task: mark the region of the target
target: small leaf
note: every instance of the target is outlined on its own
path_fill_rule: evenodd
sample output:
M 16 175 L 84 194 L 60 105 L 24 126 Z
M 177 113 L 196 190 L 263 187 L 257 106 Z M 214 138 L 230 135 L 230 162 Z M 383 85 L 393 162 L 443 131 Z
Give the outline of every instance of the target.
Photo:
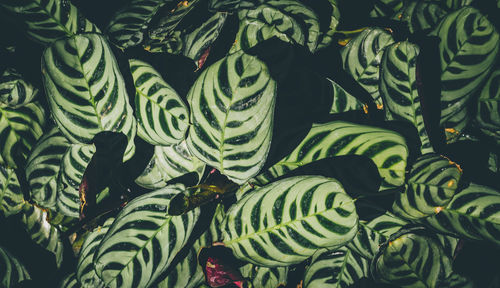
M 5 168 L 0 165 L 0 212 L 6 217 L 19 213 L 22 209 L 24 204 L 24 197 L 16 174 L 13 169 Z
M 24 80 L 21 74 L 20 74 L 13 68 L 7 68 L 0 77 L 0 107 L 6 107 L 17 108 L 31 102 L 38 94 L 38 89 L 36 88 L 30 83 Z

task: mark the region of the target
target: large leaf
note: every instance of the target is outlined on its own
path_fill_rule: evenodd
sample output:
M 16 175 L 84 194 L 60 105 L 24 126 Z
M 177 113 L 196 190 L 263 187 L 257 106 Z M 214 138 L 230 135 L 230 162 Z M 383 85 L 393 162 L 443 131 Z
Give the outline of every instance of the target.
M 491 75 L 482 89 L 478 100 L 476 120 L 483 132 L 488 135 L 494 137 L 498 144 L 500 141 L 500 73 L 500 69 L 496 69 Z
M 24 204 L 24 197 L 16 174 L 14 170 L 9 168 L 5 168 L 0 164 L 0 212 L 6 217 L 19 213 L 22 209 Z
M 94 269 L 94 265 L 93 258 L 96 251 L 107 232 L 112 223 L 114 222 L 115 218 L 111 217 L 106 220 L 103 225 L 98 227 L 89 233 L 82 246 L 80 252 L 76 269 L 76 276 L 79 282 L 83 288 L 99 288 L 104 287 L 104 285 L 97 275 Z
M 62 158 L 70 146 L 69 142 L 55 126 L 40 138 L 38 142 L 32 150 L 26 166 L 26 178 L 30 187 L 30 193 L 32 201 L 45 208 L 56 208 L 57 186 L 57 182 Z
M 268 170 L 255 179 L 260 183 L 267 183 L 271 180 L 285 174 L 289 171 L 311 162 L 329 157 L 344 155 L 360 155 L 365 156 L 373 160 L 379 171 L 382 181 L 381 189 L 385 189 L 403 185 L 408 151 L 404 138 L 395 132 L 380 128 L 367 126 L 340 121 L 335 121 L 325 124 L 314 124 L 312 128 L 304 139 L 291 154 L 282 159 Z
M 388 31 L 378 28 L 367 28 L 362 32 L 351 40 L 349 42 L 341 51 L 341 55 L 343 63 L 344 70 L 352 76 L 365 90 L 369 92 L 378 105 L 382 105 L 383 103 L 379 93 L 379 67 L 382 57 L 384 48 L 394 42 L 394 41 L 391 35 Z
M 174 1 L 169 0 L 132 0 L 130 3 L 115 13 L 106 29 L 106 33 L 114 44 L 122 48 L 126 48 L 138 45 L 143 42 L 148 25 L 158 10 L 160 8 L 167 3 Z
M 129 62 L 136 91 L 135 98 L 135 113 L 137 120 L 138 128 L 137 135 L 153 145 L 161 145 L 165 146 L 169 145 L 176 144 L 183 140 L 188 126 L 188 111 L 186 106 L 180 97 L 172 87 L 163 80 L 161 76 L 152 66 L 145 62 L 131 58 Z
M 0 107 L 0 165 L 5 165 L 11 168 L 16 168 L 20 165 L 24 165 L 24 161 L 28 158 L 30 151 L 35 144 L 37 140 L 43 133 L 42 129 L 45 124 L 45 111 L 37 101 L 15 109 L 6 107 Z
M 417 80 L 416 69 L 417 57 L 419 53 L 419 48 L 415 45 L 407 41 L 395 43 L 386 48 L 381 61 L 380 70 L 380 93 L 386 108 L 386 115 L 389 120 L 400 120 L 407 121 L 414 125 L 417 130 L 422 145 L 420 149 L 422 154 L 434 152 L 427 134 L 421 109 L 419 92 L 417 88 Z
M 283 266 L 301 262 L 312 255 L 319 248 L 343 246 L 354 237 L 357 229 L 358 217 L 355 210 L 354 202 L 344 191 L 341 185 L 334 179 L 317 176 L 300 176 L 284 179 L 246 193 L 243 198 L 229 209 L 223 228 L 223 241 L 226 246 L 232 249 L 236 257 L 257 265 L 270 267 Z
M 33 39 L 43 44 L 48 45 L 58 39 L 75 35 L 79 33 L 88 32 L 99 32 L 98 28 L 84 17 L 71 2 L 64 0 L 3 0 L 0 5 L 14 13 L 26 23 L 27 34 Z
M 136 131 L 136 122 L 133 115 L 133 110 L 129 103 L 124 81 L 112 52 L 104 37 L 98 34 L 82 34 L 54 42 L 50 47 L 46 49 L 42 57 L 42 72 L 46 92 L 52 115 L 63 134 L 73 143 L 89 144 L 94 136 L 100 132 L 105 131 L 122 132 L 128 137 L 129 141 L 124 159 L 130 158 L 134 152 L 134 145 L 133 141 Z
M 21 74 L 18 73 L 15 69 L 11 68 L 7 68 L 0 77 L 0 107 L 4 107 L 7 106 L 12 108 L 16 108 L 20 106 L 24 105 L 32 101 L 38 93 L 38 89 L 34 87 L 31 83 L 25 81 Z
M 369 262 L 359 255 L 353 252 L 345 246 L 335 250 L 320 249 L 313 255 L 310 266 L 307 269 L 304 276 L 304 287 L 312 288 L 315 287 L 321 288 L 354 287 L 363 287 L 360 282 L 364 279 L 368 278 L 369 266 Z
M 240 25 L 235 44 L 232 48 L 230 52 L 237 51 L 241 49 L 246 50 L 265 40 L 276 37 L 286 42 L 305 46 L 313 53 L 317 48 L 320 40 L 319 25 L 319 19 L 313 10 L 298 1 L 288 0 L 270 0 L 252 9 L 239 11 Z
M 6 250 L 0 246 L 0 267 L 3 267 L 0 270 L 0 285 L 6 288 L 17 287 L 17 285 L 24 280 L 30 279 L 30 276 L 23 264 Z
M 418 230 L 403 230 L 391 236 L 385 244 L 380 249 L 378 254 L 371 263 L 371 272 L 374 278 L 382 282 L 394 285 L 398 287 L 441 287 L 439 284 L 451 274 L 451 259 L 445 254 L 443 249 L 438 241 L 422 232 L 419 228 Z
M 400 230 L 404 226 L 409 223 L 404 220 L 399 218 L 388 212 L 368 222 L 364 221 L 359 221 L 359 228 L 357 233 L 353 240 L 348 245 L 349 249 L 363 257 L 370 260 L 376 255 L 380 246 L 387 241 L 390 236 Z
M 48 222 L 48 215 L 47 211 L 30 204 L 26 204 L 23 209 L 22 218 L 22 222 L 25 229 L 28 234 L 33 241 L 45 249 L 54 254 L 57 266 L 60 267 L 63 259 L 63 249 L 64 249 L 60 231 Z
M 409 174 L 406 190 L 398 194 L 393 205 L 393 211 L 404 218 L 414 220 L 433 215 L 440 212 L 442 208 L 450 202 L 455 193 L 462 173 L 455 163 L 444 157 L 436 154 L 427 154 L 422 156 L 413 164 Z
M 446 12 L 438 5 L 434 3 L 419 1 L 408 1 L 404 3 L 404 6 L 393 18 L 407 23 L 410 33 L 413 33 L 433 29 L 446 14 Z
M 423 222 L 442 232 L 456 235 L 461 238 L 465 238 L 475 240 L 487 240 L 500 245 L 500 195 L 499 191 L 483 186 L 471 183 L 468 187 L 457 193 L 447 205 L 435 215 L 431 217 L 424 218 Z
M 79 217 L 80 205 L 79 186 L 82 181 L 83 175 L 95 152 L 95 147 L 92 145 L 72 144 L 63 156 L 60 168 L 57 185 L 57 210 L 64 215 L 74 217 Z
M 265 64 L 256 57 L 245 54 L 241 51 L 226 57 L 204 70 L 194 84 L 188 94 L 188 99 L 191 110 L 191 126 L 186 144 L 193 155 L 208 164 L 218 169 L 236 183 L 242 183 L 257 174 L 263 165 L 269 151 L 272 134 L 272 127 L 276 94 L 276 83 L 271 77 Z
M 498 55 L 499 47 L 499 35 L 490 21 L 477 10 L 470 7 L 466 7 L 446 15 L 433 33 L 440 38 L 439 47 L 441 59 L 441 122 L 445 127 L 460 130 L 464 127 L 467 121 L 467 101 L 481 85 L 491 70 Z
M 138 185 L 151 189 L 166 187 L 168 181 L 194 171 L 200 181 L 206 165 L 201 161 L 192 155 L 187 148 L 185 140 L 181 142 L 181 143 L 169 146 L 156 146 L 153 157 L 143 172 L 135 181 Z
M 198 208 L 180 216 L 174 216 L 166 215 L 170 201 L 175 195 L 184 191 L 184 186 L 180 184 L 145 194 L 134 199 L 119 213 L 95 252 L 94 259 L 95 270 L 97 274 L 107 287 L 146 287 L 152 284 L 168 267 L 173 259 L 185 244 L 189 237 L 199 214 Z

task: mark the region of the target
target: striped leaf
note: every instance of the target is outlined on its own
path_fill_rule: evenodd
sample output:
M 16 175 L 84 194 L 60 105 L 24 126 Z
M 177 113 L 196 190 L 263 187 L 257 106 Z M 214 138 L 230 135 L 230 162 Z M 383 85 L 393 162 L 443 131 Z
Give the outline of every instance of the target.
M 373 6 L 372 10 L 370 12 L 370 16 L 373 17 L 389 17 L 398 11 L 402 8 L 404 4 L 404 0 L 375 0 Z
M 34 102 L 25 105 L 16 109 L 5 107 L 0 107 L 0 165 L 5 165 L 11 168 L 17 168 L 20 164 L 24 165 L 24 161 L 28 158 L 30 151 L 42 134 L 42 129 L 45 124 L 45 111 L 38 102 Z
M 371 264 L 371 272 L 374 278 L 381 282 L 401 287 L 441 287 L 439 284 L 451 274 L 451 259 L 445 254 L 443 249 L 438 241 L 422 232 L 422 230 L 403 230 L 390 237 L 386 243 L 381 247 L 378 254 L 373 260 Z
M 152 66 L 145 62 L 130 58 L 129 63 L 136 91 L 135 98 L 135 114 L 137 119 L 138 129 L 137 133 L 139 137 L 154 145 L 161 145 L 165 146 L 169 145 L 176 144 L 183 140 L 188 126 L 188 111 L 186 106 L 175 90 L 163 80 L 161 76 Z
M 272 134 L 272 126 L 276 93 L 276 82 L 271 78 L 266 65 L 255 56 L 250 56 L 240 51 L 226 57 L 215 63 L 202 72 L 188 93 L 188 100 L 191 110 L 190 120 L 192 124 L 187 141 L 188 148 L 193 155 L 207 164 L 216 168 L 233 181 L 240 184 L 257 174 L 263 165 L 269 151 Z
M 241 49 L 246 50 L 265 40 L 276 37 L 286 42 L 306 46 L 312 53 L 317 49 L 320 40 L 319 25 L 319 19 L 313 10 L 298 1 L 290 0 L 270 0 L 252 9 L 239 11 L 238 16 L 240 20 L 240 25 L 235 44 L 231 49 L 230 53 L 237 51 Z
M 13 68 L 7 68 L 0 76 L 0 107 L 6 107 L 17 108 L 26 104 L 32 101 L 38 93 L 38 89 L 34 87 L 31 83 L 25 81 L 21 74 L 20 74 Z
M 22 220 L 23 226 L 30 237 L 33 241 L 45 249 L 54 254 L 57 266 L 59 269 L 63 259 L 63 249 L 64 249 L 60 231 L 48 222 L 48 212 L 36 206 L 29 204 L 23 206 Z
M 332 90 L 333 101 L 331 109 L 329 114 L 333 114 L 340 113 L 355 110 L 363 110 L 363 103 L 343 89 L 340 85 L 333 81 L 327 78 L 329 84 L 331 84 Z
M 440 287 L 447 288 L 475 288 L 476 286 L 471 280 L 458 274 L 454 273 L 442 282 Z
M 460 240 L 460 239 L 450 236 L 437 233 L 435 235 L 444 250 L 445 254 L 452 259 L 455 255 L 455 251 L 457 247 Z
M 352 251 L 369 260 L 373 259 L 377 253 L 380 246 L 387 241 L 391 235 L 397 232 L 404 226 L 409 223 L 404 220 L 399 218 L 387 211 L 386 213 L 368 222 L 364 221 L 359 221 L 359 229 L 353 240 L 346 246 Z
M 336 250 L 320 249 L 313 256 L 310 265 L 305 272 L 304 279 L 304 287 L 308 288 L 319 287 L 317 288 L 357 287 L 362 287 L 360 284 L 360 280 L 368 277 L 369 263 L 366 259 L 355 253 L 346 247 L 342 247 Z
M 94 269 L 94 265 L 93 258 L 96 251 L 105 235 L 115 219 L 111 217 L 106 220 L 103 225 L 91 231 L 85 240 L 81 248 L 76 269 L 76 276 L 79 282 L 83 288 L 100 288 L 104 287 L 104 285 L 97 275 Z
M 71 2 L 64 0 L 2 0 L 0 5 L 12 12 L 26 24 L 25 28 L 29 37 L 45 45 L 48 45 L 60 38 L 70 37 L 79 33 L 88 32 L 99 32 L 98 28 L 84 17 Z
M 417 129 L 421 143 L 421 149 L 422 154 L 434 152 L 425 128 L 420 102 L 420 98 L 417 87 L 416 63 L 419 52 L 419 48 L 415 45 L 407 41 L 392 44 L 385 49 L 380 66 L 380 84 L 379 88 L 381 96 L 385 105 L 386 117 L 390 120 L 401 120 L 409 122 Z
M 456 10 L 461 8 L 465 6 L 469 6 L 475 1 L 473 0 L 424 0 L 427 1 L 434 2 L 439 4 L 444 7 L 451 10 Z
M 474 240 L 487 240 L 500 245 L 500 195 L 499 191 L 483 186 L 471 183 L 468 187 L 457 193 L 445 207 L 434 216 L 425 218 L 422 222 L 441 232 L 451 234 L 463 238 Z
M 0 246 L 0 267 L 3 267 L 0 270 L 0 283 L 1 287 L 10 288 L 17 287 L 17 285 L 24 280 L 30 279 L 30 276 L 23 264 L 6 250 Z
M 0 214 L 6 217 L 19 213 L 22 209 L 24 204 L 24 197 L 16 174 L 14 170 L 9 168 L 6 168 L 0 165 Z
M 44 51 L 42 58 L 42 72 L 46 92 L 52 115 L 64 135 L 73 143 L 89 144 L 94 136 L 100 132 L 104 131 L 123 132 L 129 140 L 124 159 L 129 159 L 134 153 L 133 139 L 136 132 L 136 122 L 133 115 L 133 110 L 129 103 L 124 81 L 121 75 L 116 61 L 109 46 L 103 36 L 96 34 L 84 34 L 56 41 Z
M 281 287 L 285 287 L 287 283 L 288 267 L 266 267 L 258 266 L 251 264 L 247 264 L 239 269 L 241 273 L 241 275 L 251 283 L 251 287 L 274 288 Z
M 75 273 L 71 273 L 63 278 L 58 285 L 59 288 L 78 288 L 82 287 L 78 282 Z
M 343 69 L 354 78 L 360 86 L 370 93 L 372 97 L 379 106 L 383 104 L 379 91 L 379 68 L 383 53 L 384 48 L 393 43 L 394 43 L 394 40 L 388 31 L 378 28 L 367 28 L 351 40 L 348 43 L 345 47 L 341 49 L 341 56 L 343 63 Z
M 448 128 L 453 128 L 458 131 L 465 126 L 463 122 L 467 114 L 467 103 L 469 99 L 483 83 L 493 66 L 499 50 L 499 35 L 490 21 L 477 10 L 470 7 L 466 7 L 445 16 L 433 33 L 441 39 L 439 46 L 441 62 L 441 124 Z
M 151 160 L 143 172 L 135 181 L 140 186 L 150 189 L 156 189 L 165 187 L 168 181 L 172 179 L 186 174 L 192 172 L 196 172 L 199 181 L 205 169 L 205 164 L 191 154 L 187 148 L 186 142 L 184 140 L 178 144 L 169 146 L 156 146 L 154 154 Z
M 186 243 L 197 220 L 199 213 L 198 208 L 180 216 L 166 215 L 171 198 L 185 190 L 184 185 L 178 184 L 145 194 L 134 199 L 119 213 L 95 252 L 94 259 L 95 270 L 97 274 L 107 287 L 148 287 L 166 270 L 175 256 Z
M 367 126 L 340 121 L 335 121 L 325 124 L 314 124 L 312 128 L 302 142 L 290 154 L 255 179 L 261 184 L 267 183 L 273 179 L 285 174 L 289 171 L 311 162 L 329 157 L 344 155 L 360 155 L 365 156 L 373 160 L 378 169 L 379 173 L 382 178 L 381 190 L 403 185 L 406 163 L 408 152 L 404 138 L 395 132 L 375 127 Z
M 358 217 L 355 210 L 354 202 L 345 192 L 340 184 L 334 179 L 317 176 L 300 176 L 287 178 L 249 192 L 228 210 L 225 222 L 223 226 L 223 241 L 226 246 L 232 249 L 236 257 L 256 265 L 270 267 L 285 266 L 301 262 L 312 255 L 319 248 L 343 246 L 353 238 L 357 230 Z
M 216 11 L 229 12 L 233 12 L 238 11 L 244 9 L 250 9 L 255 7 L 264 2 L 266 1 L 264 0 L 209 0 L 209 5 L 208 3 L 209 10 Z
M 62 158 L 70 146 L 69 142 L 55 126 L 48 132 L 42 136 L 32 150 L 26 166 L 26 176 L 30 189 L 31 199 L 41 207 L 52 209 L 56 207 L 57 187 L 57 182 Z
M 57 210 L 64 215 L 79 218 L 80 201 L 79 194 L 79 186 L 82 180 L 86 168 L 95 152 L 95 147 L 92 145 L 72 144 L 63 156 L 60 168 L 57 185 Z
M 403 7 L 393 18 L 401 21 L 407 23 L 410 33 L 414 33 L 422 31 L 427 31 L 434 28 L 446 14 L 445 10 L 444 10 L 438 5 L 434 3 L 429 2 L 413 1 L 405 2 Z
M 499 154 L 492 152 L 489 153 L 488 164 L 488 169 L 493 172 L 496 173 L 500 173 L 500 167 Z
M 339 23 L 340 17 L 340 11 L 338 7 L 337 2 L 336 0 L 328 0 L 328 1 L 332 8 L 332 12 L 331 13 L 329 26 L 326 32 L 322 32 L 320 35 L 320 39 L 318 45 L 318 50 L 327 47 L 332 43 L 336 29 Z
M 132 0 L 130 3 L 115 13 L 106 29 L 106 33 L 112 43 L 122 48 L 128 48 L 138 45 L 144 41 L 145 35 L 147 32 L 148 25 L 158 10 L 160 8 L 167 3 L 174 1 L 170 0 Z
M 476 121 L 479 125 L 481 131 L 488 135 L 493 137 L 500 144 L 500 77 L 500 69 L 496 69 L 490 76 L 481 91 L 478 99 Z
M 415 220 L 436 214 L 445 206 L 450 202 L 455 193 L 462 173 L 456 164 L 443 156 L 435 154 L 427 154 L 418 158 L 412 167 L 408 176 L 408 183 L 405 191 L 397 194 L 393 207 L 393 211 L 397 214 L 406 219 Z

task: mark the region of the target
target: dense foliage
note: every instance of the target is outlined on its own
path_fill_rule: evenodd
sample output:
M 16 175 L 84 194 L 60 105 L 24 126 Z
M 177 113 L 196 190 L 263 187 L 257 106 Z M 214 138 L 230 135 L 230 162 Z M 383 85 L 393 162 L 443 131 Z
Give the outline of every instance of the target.
M 0 287 L 404 287 L 500 287 L 500 38 L 500 0 L 196 0 L 179 2 L 168 0 L 89 1 L 69 0 L 0 0 Z

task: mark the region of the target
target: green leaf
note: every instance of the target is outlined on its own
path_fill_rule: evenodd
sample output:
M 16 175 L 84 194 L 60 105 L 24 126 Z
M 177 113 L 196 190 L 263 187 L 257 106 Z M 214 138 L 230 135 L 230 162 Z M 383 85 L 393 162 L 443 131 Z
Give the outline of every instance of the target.
M 26 279 L 30 279 L 30 276 L 23 264 L 6 250 L 0 246 L 0 267 L 3 267 L 0 270 L 0 285 L 5 288 L 16 287 L 21 282 Z
M 73 4 L 66 0 L 3 0 L 0 5 L 12 12 L 26 23 L 27 34 L 33 39 L 45 45 L 48 45 L 60 38 L 70 37 L 79 33 L 88 32 L 99 32 L 99 29 L 82 15 Z
M 250 56 L 240 51 L 226 57 L 215 63 L 202 72 L 188 93 L 188 100 L 191 110 L 191 126 L 187 140 L 188 148 L 193 155 L 207 164 L 216 168 L 234 182 L 241 184 L 258 173 L 263 165 L 269 151 L 272 134 L 272 126 L 276 93 L 276 83 L 271 77 L 265 64 L 255 56 Z
M 188 111 L 186 106 L 175 90 L 163 80 L 161 76 L 152 66 L 145 62 L 130 58 L 129 63 L 136 91 L 135 98 L 135 114 L 137 119 L 138 129 L 137 133 L 139 137 L 154 145 L 161 145 L 165 146 L 169 145 L 176 144 L 183 140 L 188 126 Z
M 264 2 L 266 1 L 264 0 L 209 0 L 209 5 L 208 3 L 209 10 L 216 11 L 229 12 L 233 12 L 238 11 L 244 9 L 250 9 L 255 7 L 259 5 Z
M 143 172 L 135 181 L 140 186 L 150 189 L 156 189 L 165 187 L 168 181 L 194 171 L 197 174 L 198 180 L 201 180 L 206 165 L 201 161 L 190 153 L 184 140 L 178 144 L 169 146 L 156 146 L 151 160 L 148 164 Z
M 447 288 L 474 288 L 476 287 L 473 282 L 469 279 L 458 274 L 454 273 L 442 282 L 440 287 Z
M 58 285 L 59 288 L 78 288 L 82 287 L 78 282 L 75 273 L 72 273 L 64 277 Z
M 342 287 L 362 287 L 360 284 L 360 280 L 364 278 L 368 278 L 369 262 L 359 255 L 353 252 L 345 246 L 335 250 L 319 249 L 313 256 L 310 265 L 305 272 L 304 279 L 304 287 L 312 288 L 317 287 L 333 288 Z
M 270 0 L 252 9 L 239 11 L 238 16 L 240 20 L 240 25 L 235 44 L 229 52 L 232 53 L 241 49 L 246 50 L 265 40 L 276 37 L 286 42 L 301 45 L 306 47 L 313 53 L 318 47 L 320 35 L 319 28 L 319 19 L 313 10 L 298 1 L 288 0 Z
M 102 226 L 98 227 L 89 233 L 82 246 L 80 252 L 76 269 L 76 276 L 78 280 L 82 287 L 94 288 L 99 288 L 104 287 L 104 285 L 97 275 L 94 269 L 94 264 L 93 259 L 99 245 L 106 234 L 109 228 L 112 224 L 116 218 L 111 217 L 106 220 Z
M 185 190 L 184 185 L 178 184 L 139 196 L 126 205 L 124 209 L 119 213 L 95 252 L 94 259 L 95 270 L 97 274 L 107 287 L 146 287 L 152 284 L 169 266 L 172 260 L 186 243 L 198 218 L 199 209 L 193 210 L 181 216 L 166 215 L 171 198 Z
M 327 31 L 320 34 L 320 39 L 318 45 L 318 50 L 327 47 L 332 43 L 336 29 L 339 23 L 341 15 L 340 16 L 340 11 L 337 4 L 337 0 L 328 0 L 332 8 L 332 12 L 331 13 L 329 26 Z
M 17 108 L 26 104 L 30 102 L 35 98 L 38 93 L 38 89 L 36 88 L 30 83 L 24 80 L 21 74 L 20 74 L 13 68 L 7 68 L 0 77 L 0 107 L 6 107 Z
M 115 13 L 106 29 L 106 33 L 112 43 L 122 48 L 128 48 L 138 45 L 144 41 L 146 31 L 150 22 L 158 10 L 164 5 L 170 2 L 174 2 L 171 0 L 132 0 L 130 3 Z
M 379 171 L 379 173 L 382 178 L 381 190 L 387 189 L 403 185 L 408 150 L 404 138 L 395 132 L 380 128 L 356 124 L 340 121 L 335 121 L 325 124 L 314 124 L 312 128 L 302 142 L 288 155 L 262 174 L 255 178 L 259 183 L 264 184 L 280 176 L 284 175 L 289 171 L 311 162 L 329 157 L 344 155 L 360 155 L 365 156 L 373 160 Z
M 380 98 L 379 87 L 379 67 L 383 54 L 384 48 L 395 42 L 394 39 L 388 31 L 378 28 L 367 28 L 351 40 L 348 43 L 345 47 L 341 49 L 341 55 L 344 70 L 354 78 L 365 90 L 369 92 L 378 105 L 383 105 L 382 99 Z
M 448 205 L 432 217 L 425 218 L 422 222 L 427 224 L 441 232 L 456 235 L 461 238 L 465 238 L 473 240 L 486 240 L 500 245 L 500 192 L 491 188 L 472 183 L 467 187 L 456 194 L 448 204 Z
M 24 166 L 24 162 L 28 157 L 30 151 L 42 134 L 42 129 L 45 124 L 46 119 L 45 111 L 38 102 L 33 102 L 25 105 L 16 109 L 5 107 L 0 107 L 0 165 L 5 165 L 11 168 L 16 168 L 20 165 Z
M 56 208 L 57 186 L 57 182 L 61 164 L 61 160 L 71 144 L 69 142 L 55 126 L 48 132 L 42 136 L 32 150 L 26 166 L 26 176 L 30 189 L 31 199 L 38 205 L 45 208 Z
M 420 98 L 417 87 L 416 63 L 419 52 L 419 48 L 415 45 L 407 41 L 392 44 L 385 49 L 380 66 L 380 93 L 386 108 L 386 117 L 390 120 L 401 120 L 411 122 L 417 130 L 422 144 L 420 149 L 422 154 L 434 152 L 426 131 L 420 103 Z
M 410 33 L 414 33 L 431 29 L 435 28 L 440 21 L 447 13 L 438 5 L 434 3 L 429 2 L 415 1 L 405 2 L 403 8 L 397 13 L 395 15 L 392 19 L 399 20 L 405 22 L 408 26 Z
M 401 287 L 442 287 L 438 284 L 451 274 L 451 260 L 445 253 L 439 242 L 433 238 L 426 235 L 420 228 L 417 230 L 413 229 L 407 230 L 403 230 L 391 236 L 389 240 L 381 247 L 378 254 L 373 260 L 371 264 L 371 272 L 374 278 L 381 282 Z
M 226 246 L 232 249 L 236 257 L 256 265 L 269 267 L 284 266 L 301 262 L 312 255 L 318 248 L 337 247 L 344 245 L 353 238 L 357 230 L 358 217 L 355 210 L 354 202 L 345 192 L 340 184 L 334 179 L 317 176 L 301 176 L 284 179 L 246 193 L 244 197 L 229 209 L 223 227 L 223 241 Z
M 404 0 L 375 0 L 373 6 L 372 10 L 370 12 L 370 16 L 373 17 L 379 18 L 380 17 L 389 17 L 402 8 L 404 4 Z
M 46 92 L 52 115 L 64 135 L 73 143 L 87 144 L 91 142 L 94 136 L 100 132 L 104 131 L 123 132 L 129 140 L 124 159 L 128 159 L 133 155 L 135 147 L 133 141 L 136 131 L 136 122 L 133 115 L 133 110 L 129 103 L 124 80 L 120 73 L 119 68 L 110 48 L 103 36 L 96 34 L 83 34 L 56 41 L 44 51 L 42 58 L 42 72 Z
M 287 267 L 266 267 L 258 266 L 251 264 L 247 264 L 239 269 L 242 275 L 246 279 L 248 279 L 252 286 L 248 286 L 256 288 L 259 287 L 270 288 L 285 287 L 287 283 L 287 279 L 289 268 Z
M 22 218 L 22 222 L 26 231 L 32 240 L 39 245 L 53 254 L 54 254 L 57 266 L 59 269 L 63 259 L 63 251 L 64 249 L 60 231 L 48 222 L 48 212 L 36 206 L 30 204 L 26 204 L 23 209 Z
M 437 3 L 446 8 L 452 10 L 456 10 L 462 8 L 462 7 L 471 5 L 474 1 L 475 0 L 424 0 L 427 1 Z
M 468 113 L 466 104 L 471 97 L 481 86 L 491 70 L 498 55 L 499 47 L 499 35 L 490 21 L 477 10 L 469 6 L 446 15 L 432 34 L 440 38 L 439 48 L 441 59 L 441 123 L 447 128 L 453 128 L 459 131 L 463 129 L 467 123 Z
M 60 168 L 57 185 L 57 210 L 64 215 L 79 218 L 80 204 L 79 187 L 83 177 L 85 170 L 90 162 L 95 151 L 94 145 L 72 144 L 63 156 Z
M 500 143 L 500 73 L 500 69 L 496 69 L 490 76 L 481 91 L 478 99 L 476 121 L 479 125 L 481 131 L 495 139 L 497 143 Z
M 427 154 L 418 158 L 412 167 L 408 176 L 408 184 L 405 191 L 398 194 L 393 205 L 393 211 L 405 219 L 416 220 L 433 215 L 440 212 L 451 200 L 455 193 L 462 173 L 456 164 L 443 156 L 435 154 Z
M 22 209 L 24 204 L 24 197 L 16 174 L 14 170 L 9 168 L 5 168 L 0 165 L 0 212 L 6 217 L 19 213 Z
M 334 114 L 346 112 L 356 110 L 363 110 L 363 103 L 343 89 L 340 85 L 333 81 L 327 78 L 329 84 L 331 84 L 332 90 L 332 95 L 333 101 L 331 109 L 329 114 Z
M 400 230 L 404 226 L 409 223 L 404 220 L 399 218 L 387 211 L 386 213 L 368 222 L 364 221 L 359 221 L 359 229 L 353 240 L 346 246 L 352 251 L 369 260 L 373 259 L 377 253 L 380 246 L 387 241 L 390 236 Z

